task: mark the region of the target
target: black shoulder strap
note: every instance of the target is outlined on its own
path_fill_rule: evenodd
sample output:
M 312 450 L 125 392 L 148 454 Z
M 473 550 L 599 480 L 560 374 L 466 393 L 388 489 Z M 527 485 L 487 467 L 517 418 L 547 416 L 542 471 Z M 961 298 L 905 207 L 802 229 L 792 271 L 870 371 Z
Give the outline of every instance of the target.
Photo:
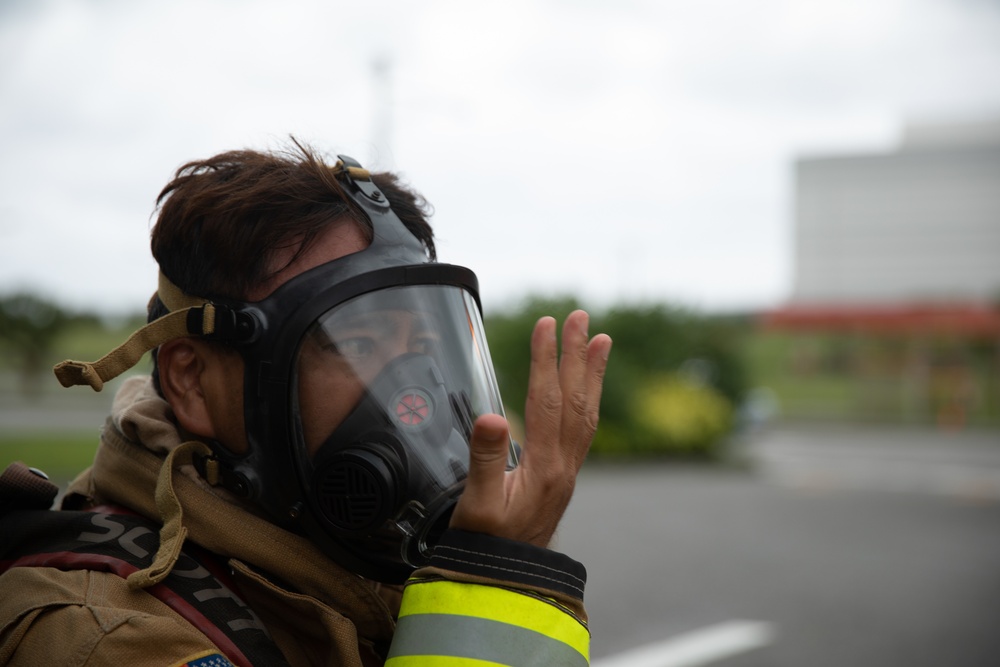
M 132 513 L 32 510 L 12 510 L 0 516 L 0 573 L 14 567 L 53 567 L 64 570 L 83 569 L 108 572 L 124 577 L 150 565 L 159 545 L 158 524 Z M 169 606 L 207 636 L 234 664 L 242 666 L 265 665 L 287 666 L 287 662 L 257 616 L 239 596 L 217 557 L 192 545 L 187 545 L 166 580 L 144 590 Z

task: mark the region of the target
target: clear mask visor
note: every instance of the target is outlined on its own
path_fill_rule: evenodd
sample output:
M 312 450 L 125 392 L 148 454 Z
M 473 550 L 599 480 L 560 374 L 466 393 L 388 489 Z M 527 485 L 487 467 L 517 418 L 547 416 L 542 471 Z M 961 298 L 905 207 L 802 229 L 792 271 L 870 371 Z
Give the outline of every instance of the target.
M 447 285 L 410 285 L 385 289 L 358 296 L 323 313 L 307 331 L 298 349 L 292 411 L 301 479 L 313 512 L 325 529 L 341 538 L 362 542 L 365 549 L 416 567 L 424 562 L 435 537 L 445 526 L 467 476 L 472 423 L 482 414 L 504 414 L 477 304 L 463 288 Z M 515 449 L 511 443 L 510 466 L 516 465 Z

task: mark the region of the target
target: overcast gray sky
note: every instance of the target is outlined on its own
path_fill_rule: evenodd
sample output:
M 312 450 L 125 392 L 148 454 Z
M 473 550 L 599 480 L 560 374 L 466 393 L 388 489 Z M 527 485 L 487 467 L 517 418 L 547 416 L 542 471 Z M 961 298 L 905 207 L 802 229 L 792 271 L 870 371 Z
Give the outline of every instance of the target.
M 479 275 L 487 312 L 530 294 L 575 294 L 597 308 L 616 301 L 665 301 L 715 311 L 779 306 L 790 293 L 792 273 L 792 160 L 798 155 L 891 150 L 907 121 L 951 121 L 1000 115 L 1000 4 L 995 0 L 548 0 L 477 3 L 454 0 L 344 2 L 215 0 L 0 0 L 0 293 L 30 287 L 69 305 L 119 312 L 142 309 L 156 285 L 147 239 L 156 195 L 181 163 L 232 148 L 281 146 L 290 133 L 330 154 L 348 153 L 372 168 L 395 168 L 434 205 L 441 260 L 471 266 Z

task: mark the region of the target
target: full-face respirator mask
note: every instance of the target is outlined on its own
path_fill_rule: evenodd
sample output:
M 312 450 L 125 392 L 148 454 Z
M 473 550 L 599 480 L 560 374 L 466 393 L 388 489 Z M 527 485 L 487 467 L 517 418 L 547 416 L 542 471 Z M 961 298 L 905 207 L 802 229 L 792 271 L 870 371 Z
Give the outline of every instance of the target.
M 366 249 L 308 270 L 285 283 L 260 302 L 206 299 L 185 295 L 161 276 L 159 296 L 172 313 L 146 326 L 159 328 L 137 345 L 125 345 L 94 364 L 63 362 L 55 371 L 64 385 L 91 384 L 95 389 L 136 362 L 143 352 L 176 337 L 198 336 L 223 342 L 240 352 L 245 364 L 243 395 L 248 451 L 240 456 L 213 442 L 211 461 L 200 460 L 200 468 L 213 465 L 221 485 L 266 513 L 278 525 L 305 535 L 339 563 L 364 576 L 386 582 L 402 582 L 414 568 L 426 563 L 437 537 L 444 530 L 467 477 L 472 424 L 479 415 L 504 413 L 481 320 L 477 278 L 466 268 L 428 261 L 421 244 L 403 225 L 365 171 L 352 159 L 341 156 L 335 171 L 344 193 L 372 223 L 373 240 Z M 516 448 L 510 443 L 509 468 L 517 464 Z

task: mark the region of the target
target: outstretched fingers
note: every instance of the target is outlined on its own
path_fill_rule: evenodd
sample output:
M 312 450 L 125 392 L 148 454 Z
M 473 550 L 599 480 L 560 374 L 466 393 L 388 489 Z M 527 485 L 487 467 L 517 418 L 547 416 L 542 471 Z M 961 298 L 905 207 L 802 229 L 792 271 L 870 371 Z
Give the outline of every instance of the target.
M 581 466 L 588 450 L 593 434 L 589 427 L 591 415 L 589 357 L 588 314 L 580 309 L 571 313 L 567 318 L 563 328 L 562 339 L 562 349 L 559 371 L 562 396 L 561 433 L 563 444 L 563 455 L 575 471 Z
M 590 340 L 587 347 L 587 368 L 586 372 L 587 402 L 585 421 L 588 442 L 592 440 L 598 426 L 600 405 L 604 379 L 613 339 L 606 334 L 601 333 Z
M 563 327 L 561 356 L 558 350 L 555 319 L 546 316 L 538 321 L 532 335 L 528 395 L 525 408 L 525 441 L 521 465 L 511 473 L 506 473 L 508 430 L 506 421 L 498 415 L 482 415 L 476 421 L 470 443 L 470 465 L 465 489 L 452 516 L 451 526 L 544 546 L 548 544 L 572 496 L 576 478 L 596 430 L 604 375 L 612 340 L 602 333 L 590 339 L 588 333 L 589 316 L 581 310 L 570 313 Z
M 558 461 L 558 446 L 560 435 L 562 403 L 562 394 L 559 381 L 558 354 L 556 338 L 556 321 L 551 317 L 543 317 L 537 322 L 532 334 L 528 390 L 525 408 L 525 429 L 526 437 L 524 459 L 537 459 L 536 463 L 549 468 Z

